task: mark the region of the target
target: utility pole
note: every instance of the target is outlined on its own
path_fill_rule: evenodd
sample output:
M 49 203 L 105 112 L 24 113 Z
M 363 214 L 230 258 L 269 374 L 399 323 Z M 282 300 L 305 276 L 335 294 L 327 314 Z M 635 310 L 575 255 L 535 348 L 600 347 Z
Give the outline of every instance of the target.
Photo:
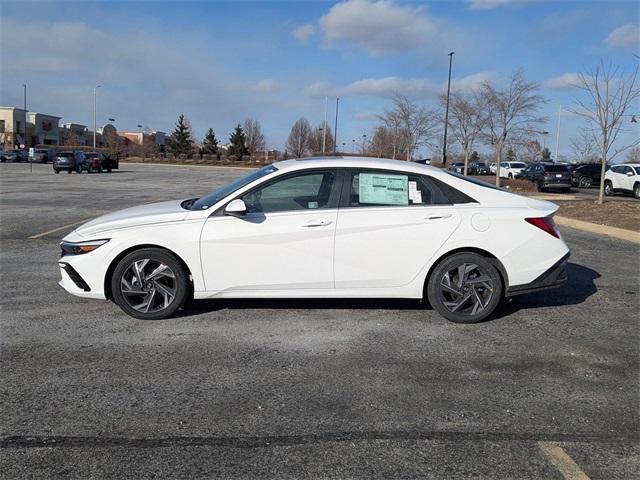
M 443 166 L 447 165 L 446 164 L 447 132 L 448 124 L 449 105 L 450 95 L 451 78 L 452 66 L 452 59 L 455 52 L 450 52 L 448 55 L 450 58 L 448 78 L 447 95 L 446 103 L 445 120 L 444 130 L 443 153 Z M 408 162 L 411 159 L 407 159 Z
M 28 121 L 27 108 L 27 84 L 23 84 L 24 92 L 24 116 L 25 114 L 24 121 L 24 143 L 26 149 L 28 146 L 27 125 Z M 34 172 L 33 171 L 33 159 L 31 155 L 29 155 L 30 173 Z
M 325 154 L 326 148 L 326 141 L 327 119 L 327 114 L 328 98 L 329 97 L 325 96 L 324 115 L 323 129 L 322 150 L 323 155 Z
M 94 99 L 93 120 L 93 146 L 94 152 L 96 149 L 96 131 L 97 127 L 96 118 L 96 108 L 97 104 L 96 100 L 97 88 L 101 88 L 101 85 L 98 85 L 94 87 Z
M 334 123 L 334 155 L 337 151 L 337 147 L 338 131 L 338 115 L 339 101 L 339 97 L 337 97 L 336 100 L 335 125 Z
M 560 126 L 560 120 L 561 116 L 562 106 L 560 105 L 558 112 L 557 127 L 556 142 L 555 155 L 554 162 L 557 162 L 558 156 L 559 146 Z

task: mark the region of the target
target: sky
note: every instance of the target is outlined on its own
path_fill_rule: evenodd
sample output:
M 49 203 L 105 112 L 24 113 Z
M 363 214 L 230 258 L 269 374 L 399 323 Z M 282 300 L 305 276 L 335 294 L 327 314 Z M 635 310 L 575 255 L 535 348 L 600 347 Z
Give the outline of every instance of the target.
M 338 139 L 349 147 L 353 140 L 372 133 L 377 123 L 375 116 L 390 107 L 393 93 L 398 92 L 428 106 L 436 105 L 438 94 L 446 88 L 449 52 L 454 51 L 452 89 L 468 91 L 487 79 L 499 86 L 519 67 L 530 81 L 537 82 L 547 101 L 541 111 L 549 120 L 540 130 L 551 132 L 539 140 L 555 150 L 558 114 L 561 110 L 559 153 L 569 155 L 569 141 L 584 121 L 567 111 L 579 94 L 571 86 L 578 73 L 594 68 L 601 60 L 618 66 L 628 74 L 637 66 L 640 40 L 639 3 L 632 1 L 571 1 L 469 0 L 424 2 L 349 0 L 340 2 L 154 1 L 85 2 L 55 1 L 0 1 L 0 106 L 23 106 L 23 83 L 28 85 L 28 110 L 63 116 L 61 121 L 93 125 L 93 89 L 97 84 L 98 126 L 113 118 L 119 131 L 137 131 L 137 126 L 171 133 L 179 113 L 189 118 L 196 138 L 201 139 L 210 126 L 224 144 L 234 126 L 249 117 L 259 120 L 269 147 L 282 150 L 292 124 L 303 115 L 315 126 L 323 122 L 325 97 L 329 97 L 328 119 L 333 129 L 336 96 L 340 97 Z M 624 136 L 639 136 L 637 128 Z

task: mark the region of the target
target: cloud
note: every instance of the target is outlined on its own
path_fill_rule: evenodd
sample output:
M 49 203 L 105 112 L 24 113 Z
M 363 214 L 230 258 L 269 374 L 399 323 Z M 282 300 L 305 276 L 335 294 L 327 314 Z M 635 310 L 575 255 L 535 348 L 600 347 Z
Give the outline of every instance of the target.
M 279 90 L 280 86 L 275 80 L 271 79 L 264 79 L 257 82 L 254 86 L 254 91 L 261 93 L 271 93 L 275 91 Z
M 619 48 L 637 48 L 640 43 L 640 26 L 636 24 L 626 24 L 613 30 L 607 37 L 606 41 L 609 46 Z
M 471 10 L 489 10 L 500 7 L 514 4 L 521 3 L 525 0 L 467 0 L 467 8 Z
M 309 39 L 315 32 L 315 27 L 312 25 L 302 25 L 297 27 L 293 30 L 293 34 L 295 38 L 303 42 Z
M 394 76 L 389 77 L 371 78 L 358 80 L 341 87 L 335 87 L 327 82 L 317 82 L 306 87 L 302 92 L 306 96 L 315 98 L 326 96 L 364 96 L 386 98 L 391 98 L 397 93 L 416 99 L 423 99 L 432 98 L 446 88 L 446 82 L 439 84 L 425 78 L 409 78 L 405 79 Z M 491 72 L 481 72 L 452 80 L 452 91 L 469 91 L 478 87 L 483 82 L 491 79 L 495 75 Z
M 320 26 L 323 32 L 325 41 L 329 46 L 339 42 L 347 42 L 352 43 L 366 50 L 373 55 L 382 55 L 390 53 L 408 51 L 423 47 L 436 39 L 437 29 L 434 21 L 427 18 L 422 7 L 408 6 L 401 6 L 390 0 L 349 0 L 332 6 L 327 14 L 320 19 Z
M 572 88 L 580 83 L 580 77 L 578 73 L 567 73 L 547 80 L 543 82 L 543 87 L 554 90 L 566 90 Z

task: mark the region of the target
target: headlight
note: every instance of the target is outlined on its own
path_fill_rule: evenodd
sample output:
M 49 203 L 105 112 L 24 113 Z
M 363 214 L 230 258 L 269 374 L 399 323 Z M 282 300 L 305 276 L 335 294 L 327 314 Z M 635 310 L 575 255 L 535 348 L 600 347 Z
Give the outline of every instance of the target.
M 109 241 L 109 239 L 102 239 L 100 240 L 95 240 L 83 242 L 72 242 L 62 241 L 60 244 L 62 252 L 62 256 L 67 255 L 77 255 L 87 253 L 92 251 L 103 245 Z

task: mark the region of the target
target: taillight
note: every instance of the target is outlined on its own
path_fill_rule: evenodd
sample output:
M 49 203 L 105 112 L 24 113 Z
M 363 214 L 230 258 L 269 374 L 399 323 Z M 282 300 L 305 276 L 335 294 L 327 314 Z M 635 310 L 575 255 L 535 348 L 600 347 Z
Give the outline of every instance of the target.
M 525 221 L 539 228 L 549 234 L 559 239 L 559 234 L 556 228 L 552 216 L 547 217 L 543 217 L 525 218 Z

